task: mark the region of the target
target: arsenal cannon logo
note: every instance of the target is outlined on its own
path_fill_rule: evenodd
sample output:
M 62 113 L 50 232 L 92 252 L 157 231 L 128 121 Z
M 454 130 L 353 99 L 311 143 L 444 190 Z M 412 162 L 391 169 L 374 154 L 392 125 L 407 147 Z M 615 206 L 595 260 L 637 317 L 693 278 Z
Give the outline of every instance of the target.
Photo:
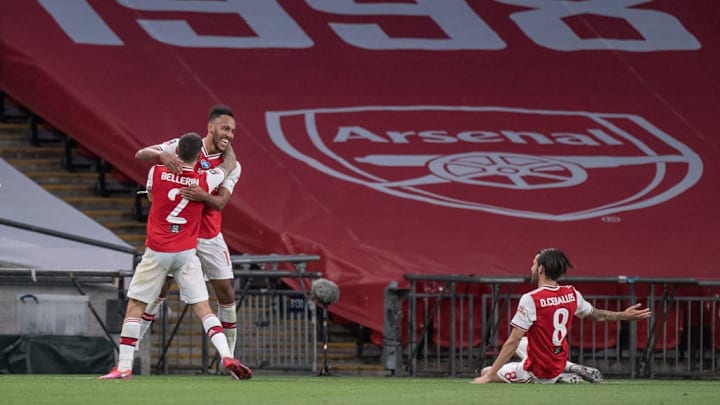
M 642 117 L 636 115 L 566 111 L 536 110 L 499 107 L 437 106 L 365 106 L 359 107 L 267 112 L 266 117 L 267 128 L 274 143 L 287 154 L 328 175 L 393 196 L 436 205 L 518 217 L 560 221 L 585 219 L 658 205 L 682 193 L 698 181 L 702 174 L 702 162 L 695 152 Z

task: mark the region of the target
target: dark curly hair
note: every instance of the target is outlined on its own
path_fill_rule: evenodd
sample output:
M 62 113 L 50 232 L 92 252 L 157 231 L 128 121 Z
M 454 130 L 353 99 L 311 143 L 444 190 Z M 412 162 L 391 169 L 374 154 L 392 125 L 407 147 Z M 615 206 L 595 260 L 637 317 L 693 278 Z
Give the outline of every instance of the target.
M 537 262 L 539 266 L 543 266 L 547 277 L 553 280 L 557 280 L 567 272 L 567 268 L 573 268 L 573 267 L 566 255 L 561 250 L 554 248 L 546 248 L 537 252 L 538 255 Z
M 213 106 L 212 106 L 209 112 L 208 117 L 208 122 L 212 121 L 216 118 L 222 115 L 228 115 L 234 118 L 233 110 L 228 106 L 223 104 L 218 104 Z

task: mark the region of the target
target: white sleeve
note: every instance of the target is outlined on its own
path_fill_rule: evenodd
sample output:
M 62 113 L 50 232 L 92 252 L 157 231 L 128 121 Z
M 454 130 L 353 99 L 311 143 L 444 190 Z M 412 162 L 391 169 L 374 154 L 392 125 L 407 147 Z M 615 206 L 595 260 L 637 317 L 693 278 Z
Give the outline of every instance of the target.
M 149 170 L 148 172 L 145 189 L 149 192 L 150 192 L 153 184 L 154 170 L 156 166 L 152 166 Z
M 535 302 L 530 294 L 523 294 L 520 299 L 517 310 L 511 321 L 512 325 L 526 331 L 529 330 L 536 319 L 536 313 Z
M 594 308 L 589 302 L 585 300 L 581 293 L 574 288 L 577 302 L 577 307 L 575 315 L 581 318 L 584 318 L 588 316 L 592 313 Z
M 162 152 L 167 152 L 173 154 L 175 154 L 177 149 L 179 138 L 174 138 L 172 139 L 167 141 L 156 145 Z
M 223 169 L 219 167 L 214 168 L 203 172 L 206 177 L 209 190 L 204 190 L 209 192 L 209 191 L 214 189 L 220 185 L 225 179 L 225 173 Z
M 240 162 L 238 161 L 235 168 L 231 171 L 225 179 L 220 186 L 227 189 L 231 193 L 233 192 L 234 188 L 238 181 L 242 170 Z

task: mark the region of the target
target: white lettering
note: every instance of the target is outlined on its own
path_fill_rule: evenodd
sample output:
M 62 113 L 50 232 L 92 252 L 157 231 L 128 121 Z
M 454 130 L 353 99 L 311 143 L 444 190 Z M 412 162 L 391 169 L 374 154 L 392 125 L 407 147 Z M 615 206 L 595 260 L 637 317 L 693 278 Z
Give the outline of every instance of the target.
M 458 133 L 457 137 L 459 140 L 471 143 L 483 143 L 502 142 L 503 140 L 498 133 L 493 132 L 489 131 L 462 131 Z
M 398 4 L 394 3 L 359 4 L 352 0 L 306 0 L 311 7 L 324 12 L 347 15 L 381 15 L 422 16 L 431 18 L 448 38 L 392 38 L 376 23 L 330 23 L 331 28 L 346 42 L 359 48 L 376 50 L 399 49 L 452 50 L 475 50 L 504 49 L 507 45 L 486 22 L 474 12 L 464 0 L 417 0 L 413 3 Z
M 161 175 L 161 180 L 171 182 L 177 184 L 188 186 L 189 185 L 199 185 L 199 179 L 179 176 L 172 173 L 164 172 Z
M 570 293 L 562 296 L 543 298 L 539 299 L 541 308 L 542 307 L 555 306 L 570 303 L 576 300 L 574 293 Z
M 137 21 L 149 35 L 160 42 L 183 47 L 222 48 L 305 48 L 313 46 L 313 42 L 289 15 L 273 0 L 239 0 L 209 1 L 189 0 L 184 1 L 170 0 L 116 0 L 122 5 L 133 10 L 152 11 L 180 11 L 222 14 L 239 14 L 257 35 L 252 37 L 236 36 L 198 35 L 185 20 L 173 20 L 139 19 Z
M 642 8 L 630 8 L 637 5 L 647 3 L 652 0 L 596 0 L 574 1 L 542 0 L 495 0 L 501 3 L 533 8 L 535 9 L 515 12 L 509 16 L 530 39 L 540 46 L 560 51 L 601 50 L 618 50 L 639 52 L 681 50 L 695 50 L 702 47 L 696 38 L 684 28 L 681 22 L 673 16 L 664 12 Z M 629 23 L 644 39 L 580 38 L 562 18 L 582 15 L 596 15 L 622 19 Z
M 608 145 L 622 145 L 622 142 L 619 141 L 613 138 L 602 130 L 603 129 L 588 129 L 588 132 L 604 143 Z
M 122 41 L 110 28 L 87 2 L 87 0 L 39 0 L 40 5 L 47 11 L 64 31 L 75 43 L 80 44 L 106 45 L 113 46 L 123 45 Z
M 510 131 L 504 130 L 500 131 L 510 142 L 514 143 L 523 144 L 527 144 L 525 137 L 533 140 L 538 144 L 553 144 L 553 141 L 548 138 L 542 134 L 534 132 L 530 132 Z
M 334 139 L 334 143 L 345 142 L 348 140 L 355 139 L 362 139 L 369 140 L 373 142 L 387 143 L 389 141 L 385 139 L 364 128 L 357 126 L 353 126 L 351 127 L 340 127 Z
M 531 131 L 521 131 L 501 130 L 497 132 L 490 131 L 472 130 L 459 131 L 455 136 L 444 130 L 404 131 L 389 130 L 381 134 L 376 133 L 360 126 L 340 126 L 333 140 L 334 143 L 343 143 L 353 140 L 363 140 L 378 143 L 408 144 L 414 141 L 426 143 L 455 143 L 459 142 L 474 143 L 495 143 L 507 141 L 516 144 L 526 144 L 531 143 L 539 145 L 549 145 L 558 144 L 580 146 L 622 145 L 623 143 L 599 129 L 587 129 L 587 133 L 555 132 L 547 134 Z
M 512 13 L 510 17 L 531 40 L 540 46 L 560 51 L 603 50 L 619 50 L 633 52 L 700 50 L 701 45 L 676 17 L 665 12 L 646 8 L 632 8 L 651 0 L 596 0 L 574 1 L 552 0 L 494 0 L 501 3 L 533 8 Z M 412 3 L 373 3 L 361 4 L 351 0 L 306 0 L 309 6 L 318 11 L 343 15 L 374 16 L 416 16 L 429 18 L 441 29 L 447 38 L 390 37 L 377 23 L 328 23 L 334 31 L 346 44 L 364 49 L 377 50 L 405 49 L 422 50 L 497 50 L 506 48 L 506 44 L 490 26 L 463 0 L 417 0 Z M 214 14 L 238 14 L 254 32 L 255 36 L 205 35 L 197 34 L 186 19 L 137 19 L 138 24 L 155 40 L 175 46 L 186 47 L 251 49 L 256 48 L 308 48 L 314 45 L 313 41 L 290 15 L 274 0 L 116 0 L 120 5 L 133 10 L 165 12 L 169 11 Z M 123 47 L 123 42 L 86 0 L 37 0 L 74 43 Z M 595 15 L 623 19 L 644 38 L 638 39 L 580 38 L 562 18 Z
M 584 134 L 570 133 L 554 133 L 553 135 L 557 143 L 561 144 L 574 145 L 578 145 L 597 146 L 600 144 L 589 136 Z
M 407 139 L 408 136 L 412 136 L 417 135 L 415 131 L 407 131 L 403 132 L 399 131 L 387 131 L 386 133 L 389 137 L 393 143 L 410 143 Z
M 437 130 L 429 130 L 425 131 L 421 131 L 417 134 L 421 138 L 427 143 L 453 143 L 457 142 L 457 139 L 453 137 L 448 135 L 447 131 Z

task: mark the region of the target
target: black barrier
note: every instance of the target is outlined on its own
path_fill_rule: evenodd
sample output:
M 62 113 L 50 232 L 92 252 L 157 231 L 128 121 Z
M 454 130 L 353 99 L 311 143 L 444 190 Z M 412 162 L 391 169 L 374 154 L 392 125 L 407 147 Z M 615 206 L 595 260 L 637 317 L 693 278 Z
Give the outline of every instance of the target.
M 106 373 L 114 364 L 114 347 L 112 343 L 103 337 L 65 336 L 28 336 L 2 335 L 0 339 L 0 374 L 98 374 Z
M 26 285 L 31 282 L 34 285 L 44 284 L 55 285 L 60 283 L 67 282 L 75 288 L 81 296 L 87 295 L 83 286 L 83 284 L 111 283 L 117 281 L 118 298 L 124 303 L 125 298 L 124 283 L 125 277 L 132 276 L 133 271 L 127 270 L 103 270 L 99 271 L 89 270 L 67 270 L 59 269 L 47 270 L 31 268 L 2 268 L 0 271 L 0 280 L 21 285 Z M 97 311 L 92 303 L 92 300 L 88 300 L 88 308 L 95 319 L 103 331 L 108 341 L 114 346 L 117 352 L 118 347 L 106 325 L 106 323 Z M 120 316 L 124 315 L 124 307 L 123 305 Z
M 621 309 L 642 299 L 644 304 L 653 308 L 653 316 L 642 325 L 643 331 L 639 337 L 637 322 L 627 322 L 622 332 L 611 327 L 612 341 L 622 339 L 624 346 L 618 345 L 612 354 L 615 365 L 622 363 L 617 372 L 632 378 L 661 375 L 719 377 L 717 359 L 720 346 L 720 281 L 710 280 L 701 281 L 691 278 L 618 277 L 567 277 L 560 281 L 565 284 L 586 284 L 580 290 L 588 299 L 600 303 L 613 302 Z M 511 302 L 533 288 L 528 277 L 491 277 L 464 275 L 443 275 L 409 274 L 404 277 L 409 283 L 407 298 L 406 372 L 410 375 L 443 373 L 450 376 L 475 375 L 495 357 L 500 346 L 498 339 L 499 322 L 508 321 L 515 309 L 509 307 Z M 587 353 L 589 349 L 581 346 L 574 354 L 580 358 L 596 360 L 596 353 Z M 603 332 L 607 335 L 608 331 L 593 326 L 586 331 L 586 338 L 594 339 Z M 598 294 L 609 287 L 616 286 L 617 294 Z M 716 289 L 715 293 L 701 292 L 701 288 Z
M 307 315 L 307 321 L 311 326 L 316 324 L 316 309 L 312 299 L 308 282 L 321 277 L 321 273 L 307 271 L 307 263 L 319 261 L 321 257 L 314 255 L 235 255 L 231 256 L 235 276 L 236 302 L 240 323 L 244 308 L 258 306 L 258 297 L 267 297 L 271 299 L 280 299 L 284 302 L 282 310 L 283 314 L 294 313 L 302 313 Z M 161 353 L 155 367 L 156 373 L 169 373 L 168 353 L 184 319 L 188 311 L 188 306 L 184 305 L 176 322 L 172 325 L 166 321 L 167 317 L 163 316 L 160 333 L 161 337 Z M 302 347 L 309 352 L 309 362 L 305 364 L 274 364 L 281 355 L 277 353 L 271 353 L 271 357 L 254 363 L 250 360 L 253 356 L 242 357 L 244 362 L 253 367 L 270 368 L 291 368 L 296 366 L 302 369 L 307 368 L 313 372 L 317 371 L 317 336 L 314 328 L 311 332 L 312 341 Z M 207 339 L 202 338 L 201 364 L 184 365 L 202 373 L 208 373 L 220 363 L 217 356 L 210 359 Z M 281 290 L 284 280 L 296 280 L 300 288 L 299 292 Z M 270 320 L 259 320 L 253 323 L 257 327 L 273 329 L 279 327 Z M 290 342 L 273 341 L 273 346 L 286 346 L 295 351 Z M 238 325 L 238 343 L 243 339 L 240 325 Z M 272 337 L 282 339 L 280 330 Z M 256 354 L 259 350 L 254 350 L 252 355 Z M 262 344 L 271 344 L 263 341 Z M 252 302 L 247 301 L 252 298 Z M 163 314 L 167 313 L 164 309 Z

